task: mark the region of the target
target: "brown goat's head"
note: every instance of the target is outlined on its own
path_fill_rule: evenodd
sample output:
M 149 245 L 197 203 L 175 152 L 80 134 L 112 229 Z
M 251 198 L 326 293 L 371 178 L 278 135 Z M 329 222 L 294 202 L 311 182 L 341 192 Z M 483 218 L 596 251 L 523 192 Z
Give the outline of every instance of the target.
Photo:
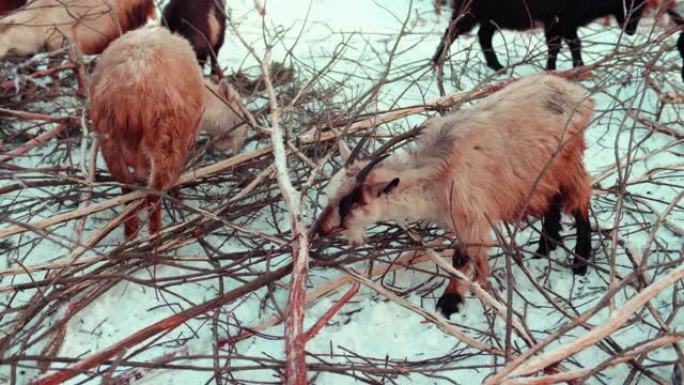
M 341 233 L 351 242 L 356 245 L 363 244 L 366 227 L 385 217 L 383 200 L 387 200 L 389 194 L 398 186 L 400 179 L 396 177 L 384 178 L 382 171 L 376 168 L 389 154 L 373 157 L 369 160 L 362 160 L 356 161 L 349 157 L 347 164 L 332 177 L 325 190 L 329 199 L 327 205 L 315 224 L 313 230 L 317 235 L 326 236 Z M 341 151 L 344 158 L 346 151 Z

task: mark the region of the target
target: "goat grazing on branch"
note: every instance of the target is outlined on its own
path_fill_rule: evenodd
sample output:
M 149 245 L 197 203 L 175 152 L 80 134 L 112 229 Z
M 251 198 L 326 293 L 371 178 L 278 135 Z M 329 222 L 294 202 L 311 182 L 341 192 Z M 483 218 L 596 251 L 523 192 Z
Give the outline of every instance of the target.
M 221 70 L 217 60 L 218 53 L 223 44 L 226 26 L 225 7 L 225 0 L 171 0 L 163 11 L 162 24 L 166 27 L 189 40 L 196 53 L 199 64 L 203 67 L 209 57 L 211 61 L 211 72 L 222 78 Z
M 560 243 L 561 211 L 571 214 L 576 219 L 577 237 L 573 269 L 576 274 L 586 274 L 591 250 L 590 228 L 588 214 L 591 191 L 590 180 L 583 164 L 585 146 L 584 130 L 589 124 L 593 110 L 593 103 L 584 89 L 561 78 L 549 75 L 538 75 L 521 79 L 491 95 L 474 108 L 457 111 L 428 121 L 416 146 L 407 152 L 352 162 L 333 176 L 328 186 L 328 203 L 312 230 L 322 236 L 340 232 L 353 243 L 362 244 L 366 227 L 379 221 L 394 220 L 424 220 L 454 232 L 459 237 L 460 245 L 454 252 L 453 265 L 466 272 L 469 260 L 473 262 L 475 279 L 484 287 L 490 272 L 486 255 L 492 241 L 491 225 L 499 221 L 514 222 L 527 215 L 543 218 L 542 234 L 537 253 L 544 257 Z M 438 307 L 446 317 L 457 311 L 467 286 L 453 278 L 438 302 Z
M 52 51 L 61 48 L 67 42 L 73 42 L 83 54 L 100 54 L 115 39 L 126 31 L 138 28 L 146 23 L 148 17 L 155 15 L 154 0 L 34 0 L 12 14 L 0 19 L 0 60 L 9 54 L 24 55 L 34 54 L 42 50 Z
M 458 36 L 471 30 L 479 23 L 478 38 L 488 66 L 496 71 L 503 69 L 494 51 L 492 44 L 493 35 L 499 29 L 526 30 L 543 26 L 548 49 L 547 70 L 555 70 L 557 57 L 561 47 L 561 38 L 567 43 L 572 53 L 574 67 L 583 65 L 581 54 L 581 42 L 577 35 L 577 28 L 585 25 L 598 18 L 608 15 L 614 15 L 622 28 L 630 35 L 635 34 L 645 0 L 466 0 L 455 0 L 450 23 L 431 61 L 436 65 L 441 65 L 445 58 L 449 47 Z
M 157 233 L 161 226 L 160 200 L 156 193 L 167 190 L 174 185 L 183 169 L 188 154 L 195 142 L 204 107 L 205 88 L 203 78 L 191 46 L 186 40 L 162 28 L 148 28 L 129 32 L 113 42 L 102 54 L 93 74 L 90 90 L 90 114 L 105 162 L 112 176 L 122 184 L 123 193 L 129 192 L 133 184 L 146 182 L 151 191 L 146 200 L 149 210 L 150 233 Z M 137 213 L 131 213 L 124 223 L 126 239 L 134 238 L 139 227 Z

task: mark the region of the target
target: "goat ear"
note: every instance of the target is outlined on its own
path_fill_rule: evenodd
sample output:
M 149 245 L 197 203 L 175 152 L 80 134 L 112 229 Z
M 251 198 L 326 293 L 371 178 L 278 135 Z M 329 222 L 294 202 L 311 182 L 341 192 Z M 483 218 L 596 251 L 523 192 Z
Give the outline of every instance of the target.
M 217 93 L 224 98 L 227 102 L 232 102 L 240 99 L 240 96 L 236 90 L 231 85 L 227 78 L 225 78 L 220 81 L 218 85 L 218 89 Z
M 351 154 L 351 151 L 347 144 L 342 140 L 339 140 L 338 143 L 339 151 L 341 156 L 345 162 L 348 160 Z
M 395 178 L 390 181 L 377 183 L 372 186 L 373 192 L 376 197 L 379 197 L 384 194 L 388 194 L 392 192 L 398 185 L 401 179 Z

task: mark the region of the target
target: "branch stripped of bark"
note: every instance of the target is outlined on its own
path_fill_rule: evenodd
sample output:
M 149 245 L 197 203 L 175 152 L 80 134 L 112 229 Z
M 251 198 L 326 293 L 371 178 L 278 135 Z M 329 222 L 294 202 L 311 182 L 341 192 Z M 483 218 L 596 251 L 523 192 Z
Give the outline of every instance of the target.
M 210 310 L 218 308 L 238 298 L 284 277 L 292 271 L 293 264 L 288 264 L 271 273 L 267 273 L 240 287 L 206 302 L 166 318 L 151 325 L 114 344 L 109 347 L 82 360 L 67 368 L 33 383 L 33 385 L 56 385 L 68 380 L 79 374 L 105 362 L 123 351 L 132 347 L 160 333 L 174 329 L 188 320 L 193 318 Z
M 294 187 L 288 174 L 287 161 L 287 153 L 284 142 L 285 140 L 280 122 L 280 112 L 269 73 L 270 51 L 267 50 L 264 59 L 260 62 L 271 109 L 271 134 L 277 181 L 287 207 L 293 236 L 292 244 L 293 266 L 292 283 L 288 298 L 288 304 L 289 310 L 285 324 L 286 383 L 290 385 L 307 385 L 307 371 L 305 353 L 306 336 L 303 332 L 303 324 L 306 300 L 306 282 L 309 260 L 309 243 L 307 231 L 301 220 L 300 194 Z
M 650 300 L 675 282 L 684 278 L 684 267 L 680 267 L 644 289 L 631 299 L 625 303 L 621 310 L 615 311 L 605 323 L 592 329 L 582 336 L 553 350 L 523 362 L 519 359 L 513 361 L 498 374 L 486 381 L 485 385 L 518 383 L 514 378 L 535 373 L 595 344 L 618 329 L 635 313 Z

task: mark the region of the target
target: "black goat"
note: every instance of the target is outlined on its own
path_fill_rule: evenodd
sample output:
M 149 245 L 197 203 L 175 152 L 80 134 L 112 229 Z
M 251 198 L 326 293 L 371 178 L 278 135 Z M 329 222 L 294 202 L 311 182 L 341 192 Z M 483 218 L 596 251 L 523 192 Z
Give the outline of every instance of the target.
M 677 48 L 683 61 L 682 67 L 681 71 L 682 81 L 684 81 L 684 18 L 675 11 L 675 10 L 671 8 L 667 10 L 667 11 L 672 21 L 679 26 L 682 30 L 678 39 L 677 44 Z
M 202 68 L 210 57 L 212 65 L 212 73 L 222 76 L 217 60 L 218 52 L 224 42 L 226 24 L 225 9 L 225 0 L 171 0 L 164 9 L 163 13 L 162 24 L 173 32 L 177 33 L 189 40 L 195 52 L 199 63 Z
M 497 71 L 504 68 L 499 62 L 492 46 L 492 38 L 497 29 L 525 30 L 543 26 L 548 50 L 547 70 L 554 70 L 562 39 L 567 43 L 572 53 L 574 67 L 583 65 L 581 54 L 581 42 L 577 35 L 577 27 L 583 26 L 600 17 L 614 15 L 621 27 L 630 35 L 635 33 L 646 0 L 469 0 L 455 0 L 450 22 L 432 60 L 433 64 L 438 65 L 442 63 L 449 47 L 458 36 L 471 30 L 479 24 L 478 38 L 488 66 Z
M 9 12 L 19 8 L 25 4 L 27 0 L 0 0 L 0 15 L 2 15 Z

